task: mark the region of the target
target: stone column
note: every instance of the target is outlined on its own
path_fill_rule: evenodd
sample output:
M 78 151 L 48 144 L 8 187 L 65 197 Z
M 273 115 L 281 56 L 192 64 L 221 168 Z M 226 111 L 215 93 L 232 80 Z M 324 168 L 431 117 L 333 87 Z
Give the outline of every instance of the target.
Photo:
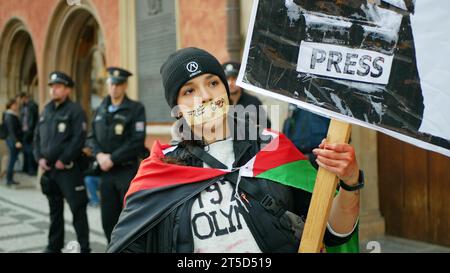
M 355 148 L 360 169 L 364 170 L 365 178 L 365 187 L 361 192 L 360 226 L 360 241 L 364 241 L 371 240 L 377 237 L 384 235 L 385 231 L 385 224 L 384 219 L 381 215 L 379 207 L 378 174 L 377 143 L 377 133 L 373 130 L 368 129 L 353 124 L 352 128 L 351 143 Z
M 138 74 L 136 36 L 136 2 L 127 0 L 120 0 L 119 5 L 119 15 L 120 43 L 120 62 L 122 67 L 131 71 L 135 75 L 129 78 L 128 83 L 128 87 L 127 94 L 130 98 L 135 99 L 139 99 L 138 88 Z
M 227 5 L 227 15 L 228 27 L 227 47 L 229 54 L 230 60 L 240 61 L 241 43 L 240 38 L 241 32 L 240 34 L 241 26 L 240 21 L 241 17 L 240 10 L 240 0 L 228 0 Z

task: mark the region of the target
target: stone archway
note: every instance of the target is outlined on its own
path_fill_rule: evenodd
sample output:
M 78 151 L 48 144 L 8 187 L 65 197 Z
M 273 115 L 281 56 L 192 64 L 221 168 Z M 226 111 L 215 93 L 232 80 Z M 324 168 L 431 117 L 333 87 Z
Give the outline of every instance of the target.
M 35 98 L 38 98 L 38 74 L 36 62 L 35 51 L 32 38 L 24 22 L 17 18 L 12 18 L 5 26 L 1 32 L 0 43 L 0 110 L 3 114 L 7 100 L 14 97 L 20 93 L 25 92 Z M 0 146 L 0 153 L 1 163 L 5 162 L 3 156 L 8 153 L 3 141 Z M 3 164 L 2 169 L 5 168 Z
M 0 95 L 1 107 L 3 108 L 6 101 L 22 92 L 27 93 L 37 100 L 38 96 L 38 74 L 36 62 L 35 52 L 32 39 L 24 23 L 20 19 L 14 18 L 7 23 L 0 41 L 0 60 L 2 60 L 0 67 L 1 80 L 0 87 Z
M 79 102 L 89 117 L 91 113 L 91 95 L 94 93 L 104 94 L 99 90 L 106 87 L 101 85 L 97 83 L 106 81 L 105 56 L 105 48 L 103 32 L 96 15 L 94 8 L 85 0 L 82 5 L 75 6 L 68 6 L 63 0 L 56 9 L 53 16 L 49 29 L 44 54 L 44 74 L 46 81 L 49 74 L 55 70 L 60 70 L 70 75 L 76 83 L 75 92 L 73 92 L 73 99 Z M 43 92 L 44 98 L 48 96 L 47 92 Z M 42 103 L 46 99 L 41 99 Z

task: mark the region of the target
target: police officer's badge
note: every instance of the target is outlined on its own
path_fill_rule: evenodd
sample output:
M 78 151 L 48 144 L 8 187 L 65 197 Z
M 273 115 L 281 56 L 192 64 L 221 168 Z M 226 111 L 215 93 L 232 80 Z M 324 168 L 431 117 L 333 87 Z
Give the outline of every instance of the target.
M 144 132 L 145 126 L 145 124 L 142 120 L 141 122 L 136 122 L 135 126 L 136 132 Z
M 66 129 L 66 124 L 62 122 L 58 124 L 58 132 L 60 133 L 64 133 Z
M 58 76 L 55 72 L 53 75 L 52 73 L 51 80 L 55 80 L 59 77 Z
M 124 126 L 121 124 L 116 124 L 115 129 L 114 127 L 115 131 L 115 134 L 118 135 L 122 135 L 124 130 Z
M 114 78 L 115 77 L 119 77 L 120 75 L 120 71 L 119 70 L 115 70 L 113 73 Z

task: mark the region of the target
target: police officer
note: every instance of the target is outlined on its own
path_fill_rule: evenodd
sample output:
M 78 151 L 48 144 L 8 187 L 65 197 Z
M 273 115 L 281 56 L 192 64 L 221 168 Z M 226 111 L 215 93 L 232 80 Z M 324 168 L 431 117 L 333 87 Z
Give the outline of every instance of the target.
M 236 84 L 237 77 L 239 73 L 240 63 L 231 61 L 222 64 L 226 76 L 230 91 L 230 99 L 232 104 L 236 106 L 237 105 L 243 106 L 244 108 L 251 105 L 255 106 L 257 111 L 256 116 L 258 125 L 263 119 L 266 119 L 267 124 L 267 128 L 271 128 L 271 123 L 269 118 L 267 116 L 266 112 L 261 108 L 262 104 L 260 100 L 255 96 L 253 96 L 244 91 L 241 87 Z M 260 113 L 262 114 L 260 118 Z M 260 124 L 263 125 L 263 123 Z
M 46 105 L 36 127 L 34 139 L 34 154 L 39 166 L 44 172 L 41 179 L 42 192 L 47 196 L 50 208 L 50 225 L 48 241 L 48 245 L 44 252 L 56 253 L 60 252 L 64 245 L 64 198 L 69 205 L 73 216 L 73 223 L 82 252 L 86 253 L 90 252 L 89 239 L 89 229 L 86 208 L 88 199 L 78 161 L 85 141 L 87 127 L 85 114 L 79 104 L 71 101 L 69 97 L 74 86 L 73 80 L 66 74 L 57 71 L 50 74 L 50 82 L 49 80 L 51 102 Z
M 139 160 L 145 151 L 145 108 L 141 103 L 132 100 L 127 97 L 126 93 L 128 85 L 127 80 L 132 74 L 128 71 L 124 69 L 116 67 L 111 67 L 107 69 L 108 73 L 108 90 L 109 94 L 102 102 L 98 108 L 92 122 L 92 137 L 90 143 L 91 148 L 101 170 L 101 186 L 100 184 L 102 224 L 108 242 L 110 241 L 112 231 L 118 220 L 123 204 L 124 197 L 131 181 L 134 177 L 137 171 L 139 164 Z

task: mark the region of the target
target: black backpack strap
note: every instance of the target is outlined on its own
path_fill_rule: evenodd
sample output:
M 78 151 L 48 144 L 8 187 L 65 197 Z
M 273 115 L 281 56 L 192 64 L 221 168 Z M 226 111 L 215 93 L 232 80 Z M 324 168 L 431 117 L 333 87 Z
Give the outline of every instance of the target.
M 281 217 L 287 210 L 281 206 L 269 193 L 266 193 L 259 187 L 250 181 L 245 177 L 241 177 L 239 182 L 239 186 L 242 190 L 250 195 L 257 201 L 267 210 L 273 215 L 277 217 Z M 238 170 L 225 176 L 226 180 L 230 182 L 236 186 L 239 175 Z
M 228 167 L 226 166 L 218 160 L 206 152 L 205 152 L 203 148 L 196 146 L 188 145 L 187 147 L 189 152 L 203 162 L 207 164 L 213 168 L 220 169 L 228 169 Z

